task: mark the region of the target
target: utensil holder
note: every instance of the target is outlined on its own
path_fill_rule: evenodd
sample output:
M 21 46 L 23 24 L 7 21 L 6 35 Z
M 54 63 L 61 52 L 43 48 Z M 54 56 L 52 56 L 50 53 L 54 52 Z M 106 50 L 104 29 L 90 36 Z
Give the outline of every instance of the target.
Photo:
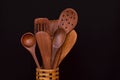
M 59 80 L 59 68 L 53 69 L 44 69 L 36 68 L 36 80 Z

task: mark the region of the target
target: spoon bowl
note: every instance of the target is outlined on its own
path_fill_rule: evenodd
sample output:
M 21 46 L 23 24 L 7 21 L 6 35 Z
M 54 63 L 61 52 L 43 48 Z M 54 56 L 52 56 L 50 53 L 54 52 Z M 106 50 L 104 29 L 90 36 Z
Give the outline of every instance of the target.
M 40 68 L 40 65 L 37 59 L 35 52 L 36 40 L 34 36 L 31 32 L 28 32 L 24 34 L 23 35 L 21 38 L 21 43 L 23 46 L 24 47 L 30 52 L 38 68 Z
M 23 35 L 21 39 L 21 43 L 24 44 L 22 45 L 29 48 L 35 45 L 36 43 L 36 41 L 32 33 L 27 33 Z

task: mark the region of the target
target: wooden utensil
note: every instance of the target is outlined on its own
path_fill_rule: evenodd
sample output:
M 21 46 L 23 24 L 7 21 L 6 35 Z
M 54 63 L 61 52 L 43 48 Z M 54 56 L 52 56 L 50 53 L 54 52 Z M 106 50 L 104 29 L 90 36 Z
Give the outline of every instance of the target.
M 77 13 L 74 9 L 70 8 L 66 8 L 68 9 L 63 10 L 61 14 L 60 15 L 58 23 L 59 28 L 63 28 L 64 29 L 66 33 L 68 33 L 76 26 L 78 21 L 78 17 Z
M 36 18 L 34 21 L 34 32 L 35 34 L 40 31 L 44 31 L 50 34 L 51 34 L 50 29 L 50 25 L 49 27 L 50 21 L 49 22 L 48 18 Z
M 40 65 L 37 59 L 35 52 L 36 41 L 35 36 L 30 32 L 26 32 L 28 33 L 23 34 L 21 38 L 21 42 L 23 46 L 24 47 L 30 52 L 38 68 L 40 68 Z
M 77 12 L 73 9 L 72 8 L 68 8 L 62 11 L 62 13 L 60 14 L 59 20 L 58 20 L 58 28 L 61 28 L 65 30 L 66 34 L 68 34 L 70 31 L 73 30 L 74 27 L 76 26 L 78 20 L 78 15 L 77 15 Z M 61 52 L 60 52 L 62 49 L 59 50 L 59 52 L 57 54 L 55 59 L 53 67 L 54 69 L 57 66 L 57 63 L 58 63 L 59 57 L 60 56 Z M 67 54 L 66 52 L 65 54 Z M 62 54 L 64 54 L 62 53 Z M 66 41 L 66 40 L 65 40 Z M 63 45 L 64 45 L 64 44 Z M 63 51 L 62 51 L 63 52 Z M 69 52 L 69 51 L 68 51 Z
M 56 31 L 53 39 L 52 48 L 52 55 L 51 59 L 52 57 L 51 61 L 51 65 L 53 65 L 56 54 L 56 53 L 58 50 L 63 44 L 65 40 L 66 36 L 66 32 L 62 29 L 57 29 L 57 31 Z
M 46 69 L 50 69 L 51 67 L 51 38 L 49 34 L 49 29 L 48 31 L 49 27 L 49 22 L 47 18 L 44 18 L 40 19 L 35 22 L 35 26 L 36 32 L 35 34 L 39 49 L 40 50 L 43 62 L 43 67 Z
M 58 67 L 67 54 L 68 54 L 74 45 L 77 39 L 77 34 L 75 30 L 72 30 L 71 32 L 67 34 L 66 39 L 64 43 L 61 48 L 62 49 L 57 52 L 57 58 L 56 56 L 54 64 L 53 68 L 54 68 Z M 60 58 L 59 59 L 59 57 L 60 57 Z
M 51 39 L 52 41 L 53 39 L 54 34 L 58 28 L 58 20 L 48 20 L 50 21 L 49 25 L 50 29 L 50 33 Z

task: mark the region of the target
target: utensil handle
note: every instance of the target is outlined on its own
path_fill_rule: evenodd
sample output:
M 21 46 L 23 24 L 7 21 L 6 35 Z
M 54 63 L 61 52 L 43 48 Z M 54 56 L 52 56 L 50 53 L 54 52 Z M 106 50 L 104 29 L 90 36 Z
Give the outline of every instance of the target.
M 34 60 L 38 68 L 40 68 L 40 65 L 35 54 L 35 51 L 34 54 L 32 54 Z
M 56 54 L 53 65 L 52 66 L 53 70 L 54 69 L 58 67 L 59 59 L 60 61 L 60 56 L 62 51 L 60 47 Z
M 58 48 L 56 48 L 52 47 L 52 54 L 51 61 L 51 65 L 53 65 L 55 60 L 56 55 Z

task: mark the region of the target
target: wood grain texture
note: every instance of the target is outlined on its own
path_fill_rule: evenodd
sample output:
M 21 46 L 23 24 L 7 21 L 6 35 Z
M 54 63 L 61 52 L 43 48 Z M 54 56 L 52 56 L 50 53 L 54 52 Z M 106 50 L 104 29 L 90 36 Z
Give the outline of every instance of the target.
M 72 30 L 71 32 L 67 34 L 66 39 L 60 50 L 58 51 L 58 55 L 56 55 L 60 57 L 59 60 L 57 58 L 59 57 L 56 57 L 53 68 L 55 68 L 59 66 L 62 61 L 70 51 L 74 45 L 77 39 L 77 34 L 75 30 Z
M 42 57 L 43 63 L 44 68 L 46 69 L 50 69 L 51 67 L 51 42 L 50 35 L 46 32 L 42 31 L 38 31 L 40 32 L 37 32 L 35 36 L 36 36 L 36 38 L 40 52 Z
M 51 39 L 53 39 L 54 34 L 58 28 L 58 20 L 49 20 L 50 22 L 49 21 L 50 33 Z
M 52 64 L 50 65 L 53 65 L 56 54 L 59 49 L 63 44 L 65 40 L 66 36 L 66 32 L 62 29 L 57 29 L 57 31 L 56 31 L 53 39 L 52 48 L 52 53 L 51 62 Z
M 68 8 L 64 10 L 63 10 L 60 15 L 59 18 L 58 24 L 59 28 L 60 28 L 64 29 L 66 33 L 68 33 L 72 30 L 74 29 L 74 28 L 77 24 L 78 20 L 78 16 L 77 12 L 73 9 L 72 8 Z
M 38 68 L 40 68 L 40 65 L 37 59 L 35 51 L 36 44 L 36 40 L 34 35 L 30 32 L 28 32 L 24 34 L 23 35 L 21 38 L 21 42 L 24 47 L 30 52 Z

